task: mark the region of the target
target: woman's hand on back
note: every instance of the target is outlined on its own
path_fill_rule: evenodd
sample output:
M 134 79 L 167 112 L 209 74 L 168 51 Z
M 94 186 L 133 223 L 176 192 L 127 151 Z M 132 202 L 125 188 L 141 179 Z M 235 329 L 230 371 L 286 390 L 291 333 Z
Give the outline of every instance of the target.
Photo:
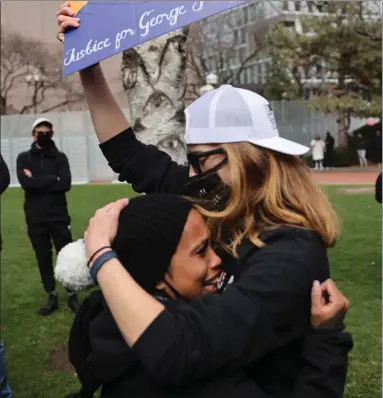
M 329 279 L 323 283 L 315 282 L 312 289 L 311 320 L 312 326 L 316 328 L 332 328 L 341 326 L 344 320 L 347 311 L 349 307 L 349 300 L 342 294 L 333 281 Z
M 61 4 L 58 13 L 57 11 L 57 16 L 58 30 L 57 37 L 60 41 L 64 42 L 64 34 L 68 28 L 75 28 L 79 27 L 80 19 L 75 17 L 75 13 L 70 7 L 70 2 L 66 2 Z

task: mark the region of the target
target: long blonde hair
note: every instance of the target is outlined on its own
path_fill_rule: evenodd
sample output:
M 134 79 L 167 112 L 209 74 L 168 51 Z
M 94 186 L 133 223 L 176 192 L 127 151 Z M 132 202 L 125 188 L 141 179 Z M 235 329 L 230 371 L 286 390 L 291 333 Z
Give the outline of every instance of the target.
M 328 248 L 335 245 L 338 236 L 339 228 L 338 219 L 330 203 L 319 187 L 313 180 L 309 169 L 300 158 L 257 147 L 248 143 L 241 142 L 221 145 L 227 153 L 230 183 L 230 199 L 226 208 L 221 211 L 210 211 L 199 209 L 207 218 L 212 234 L 212 239 L 216 240 L 228 251 L 237 257 L 237 248 L 246 237 L 255 245 L 259 247 L 265 246 L 259 237 L 262 231 L 273 229 L 283 225 L 295 226 L 316 231 Z M 227 230 L 231 235 L 229 244 L 227 240 Z

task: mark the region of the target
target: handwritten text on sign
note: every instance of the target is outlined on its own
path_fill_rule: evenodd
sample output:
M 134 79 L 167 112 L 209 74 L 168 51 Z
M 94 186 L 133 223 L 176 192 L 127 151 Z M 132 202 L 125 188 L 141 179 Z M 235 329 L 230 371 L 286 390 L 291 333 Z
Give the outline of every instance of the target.
M 149 1 L 121 2 L 117 3 L 109 2 L 88 2 L 80 9 L 78 16 L 81 20 L 80 28 L 69 31 L 65 35 L 64 64 L 64 74 L 67 75 L 87 67 L 127 49 L 202 19 L 243 4 L 248 1 L 187 1 L 181 2 L 167 1 L 153 2 Z

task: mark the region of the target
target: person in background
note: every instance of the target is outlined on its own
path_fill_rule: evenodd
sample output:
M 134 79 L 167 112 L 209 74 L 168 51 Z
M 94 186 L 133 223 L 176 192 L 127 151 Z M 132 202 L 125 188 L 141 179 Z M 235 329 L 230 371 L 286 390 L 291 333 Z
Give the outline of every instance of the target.
M 66 155 L 58 150 L 52 139 L 53 133 L 53 123 L 44 117 L 35 121 L 32 126 L 32 135 L 34 141 L 30 150 L 19 154 L 17 161 L 17 176 L 21 186 L 25 192 L 24 208 L 29 237 L 36 256 L 43 285 L 48 295 L 48 303 L 39 310 L 39 315 L 48 316 L 59 308 L 58 297 L 55 288 L 52 254 L 52 240 L 57 253 L 72 240 L 70 221 L 67 206 L 66 193 L 71 189 L 71 175 L 69 163 Z M 79 306 L 76 293 L 68 291 L 68 308 L 75 313 Z
M 382 203 L 382 173 L 380 173 L 376 181 L 375 188 L 375 197 L 378 203 Z
M 325 167 L 330 169 L 333 168 L 333 158 L 335 141 L 333 137 L 330 132 L 327 132 L 326 135 L 325 146 L 326 144 L 325 159 Z
M 7 381 L 6 363 L 5 358 L 4 350 L 4 346 L 2 342 L 0 342 L 0 398 L 12 398 L 12 393 Z M 0 194 L 1 196 L 8 187 L 10 183 L 10 175 L 9 170 L 1 154 L 0 155 Z M 2 244 L 1 231 L 0 234 L 0 254 L 2 250 Z
M 368 165 L 368 163 L 366 157 L 366 147 L 364 139 L 361 133 L 358 133 L 357 136 L 357 150 L 360 166 L 361 167 L 367 167 Z
M 376 153 L 376 157 L 375 161 L 379 164 L 382 164 L 382 138 L 381 131 L 378 129 L 377 128 L 375 135 L 375 139 L 374 146 Z
M 324 151 L 326 146 L 325 142 L 321 139 L 319 135 L 316 135 L 314 139 L 311 143 L 312 151 L 312 157 L 314 162 L 315 170 L 323 170 Z

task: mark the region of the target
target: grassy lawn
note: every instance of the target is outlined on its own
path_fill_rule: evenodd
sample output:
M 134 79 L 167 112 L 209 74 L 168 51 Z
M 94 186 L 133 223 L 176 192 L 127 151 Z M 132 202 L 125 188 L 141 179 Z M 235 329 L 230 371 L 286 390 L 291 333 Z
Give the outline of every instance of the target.
M 46 319 L 38 317 L 36 313 L 39 307 L 46 302 L 34 257 L 26 232 L 23 211 L 23 196 L 21 190 L 15 188 L 7 190 L 2 199 L 2 230 L 4 242 L 4 249 L 2 257 L 1 305 L 2 303 L 1 338 L 5 343 L 7 362 L 10 382 L 15 398 L 59 398 L 78 388 L 76 377 L 71 373 L 51 371 L 49 364 L 49 358 L 52 348 L 64 346 L 73 316 L 66 310 L 65 295 L 62 289 L 58 289 L 61 297 L 61 311 Z M 382 299 L 381 270 L 382 258 L 381 249 L 382 237 L 381 233 L 382 207 L 374 202 L 373 194 L 348 195 L 340 192 L 339 187 L 332 187 L 327 190 L 343 221 L 343 234 L 336 248 L 330 251 L 332 276 L 350 299 L 352 305 L 347 319 L 348 329 L 353 333 L 355 344 L 351 360 L 346 398 L 381 398 L 381 321 Z M 115 199 L 133 194 L 125 185 L 115 186 L 84 186 L 74 187 L 69 195 L 70 211 L 73 221 L 72 226 L 74 238 L 80 238 L 90 217 L 97 208 Z

